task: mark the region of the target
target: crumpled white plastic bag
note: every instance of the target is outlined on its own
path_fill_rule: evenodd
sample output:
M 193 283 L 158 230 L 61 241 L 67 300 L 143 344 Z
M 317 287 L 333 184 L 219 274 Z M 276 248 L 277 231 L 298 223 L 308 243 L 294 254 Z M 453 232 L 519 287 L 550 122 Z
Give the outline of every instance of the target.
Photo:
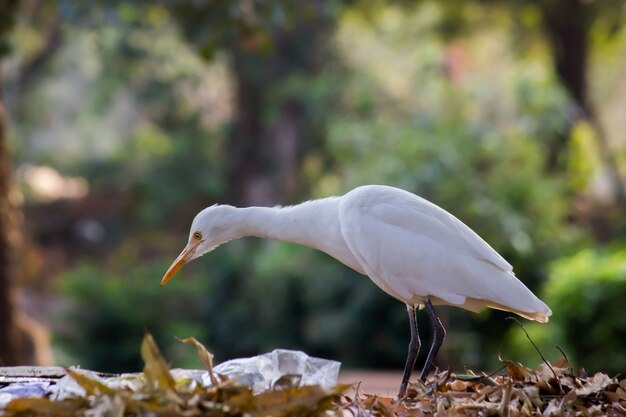
M 214 373 L 221 374 L 251 387 L 254 393 L 259 393 L 271 389 L 280 378 L 288 376 L 297 376 L 296 382 L 299 378 L 299 385 L 320 385 L 326 388 L 336 386 L 341 363 L 335 361 L 311 357 L 300 351 L 277 349 L 271 352 L 249 358 L 235 359 L 221 363 L 213 368 Z M 57 400 L 78 396 L 84 396 L 85 391 L 70 375 L 66 375 L 54 382 L 46 381 L 14 382 L 0 389 L 0 410 L 12 399 L 23 397 L 38 397 L 49 395 L 52 399 Z M 125 374 L 114 376 L 101 376 L 97 372 L 86 370 L 76 370 L 79 372 L 114 389 L 124 387 L 135 389 L 143 383 L 141 373 Z M 173 369 L 172 374 L 176 379 L 187 378 L 204 386 L 212 385 L 208 372 L 203 370 Z
M 40 397 L 46 394 L 50 382 L 46 381 L 40 382 L 16 382 L 2 388 L 0 388 L 0 409 L 1 409 L 12 400 L 16 398 L 36 397 Z
M 336 386 L 340 367 L 340 362 L 312 357 L 300 351 L 277 349 L 268 353 L 249 358 L 238 358 L 221 363 L 213 368 L 213 372 L 227 376 L 253 388 L 254 393 L 262 392 L 271 388 L 282 377 L 292 375 L 300 377 L 300 385 L 320 385 L 326 388 Z M 203 377 L 203 382 L 206 386 L 211 384 L 208 374 Z

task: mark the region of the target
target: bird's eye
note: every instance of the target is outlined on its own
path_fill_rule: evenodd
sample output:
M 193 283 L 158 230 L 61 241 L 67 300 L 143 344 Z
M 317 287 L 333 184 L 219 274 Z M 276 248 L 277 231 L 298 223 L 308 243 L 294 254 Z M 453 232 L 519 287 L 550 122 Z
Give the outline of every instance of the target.
M 202 240 L 202 234 L 200 232 L 196 232 L 193 234 L 193 238 L 197 240 Z

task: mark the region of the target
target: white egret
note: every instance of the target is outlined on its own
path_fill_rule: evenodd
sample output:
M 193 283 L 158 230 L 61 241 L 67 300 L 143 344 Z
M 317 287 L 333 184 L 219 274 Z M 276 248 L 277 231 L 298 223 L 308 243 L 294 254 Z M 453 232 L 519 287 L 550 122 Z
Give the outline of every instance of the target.
M 221 244 L 244 236 L 254 236 L 296 243 L 323 251 L 360 273 L 366 275 L 385 292 L 406 304 L 409 316 L 411 339 L 399 395 L 404 394 L 420 348 L 420 342 L 416 321 L 416 308 L 425 308 L 434 330 L 433 342 L 420 376 L 424 381 L 433 366 L 433 362 L 445 336 L 445 331 L 432 305 L 450 305 L 477 312 L 486 307 L 513 312 L 525 318 L 545 323 L 551 314 L 550 308 L 538 298 L 514 275 L 511 265 L 471 229 L 451 214 L 427 200 L 401 189 L 378 185 L 369 185 L 357 188 L 340 197 L 329 197 L 287 207 L 258 207 L 238 208 L 226 205 L 214 205 L 198 213 L 192 223 L 187 245 L 165 274 L 161 282 L 162 286 L 186 263 L 214 249 Z

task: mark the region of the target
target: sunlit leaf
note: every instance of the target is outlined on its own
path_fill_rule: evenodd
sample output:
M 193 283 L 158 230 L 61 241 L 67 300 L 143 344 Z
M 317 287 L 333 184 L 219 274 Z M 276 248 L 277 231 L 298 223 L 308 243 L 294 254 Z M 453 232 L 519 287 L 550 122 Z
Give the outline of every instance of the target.
M 102 383 L 94 379 L 92 379 L 70 368 L 66 369 L 66 371 L 70 377 L 71 377 L 76 381 L 78 385 L 85 389 L 86 393 L 89 395 L 108 394 L 112 394 L 114 391 Z
M 169 368 L 162 356 L 158 348 L 154 339 L 150 334 L 146 334 L 141 344 L 141 355 L 145 363 L 144 372 L 147 379 L 157 386 L 163 391 L 168 392 L 175 392 L 175 382 L 169 371 Z
M 195 346 L 198 351 L 199 358 L 205 367 L 209 374 L 211 381 L 213 385 L 217 385 L 219 383 L 213 372 L 213 361 L 214 355 L 207 350 L 199 341 L 193 337 L 190 337 L 182 340 L 183 343 L 191 343 Z
M 498 357 L 499 361 L 505 365 L 507 369 L 507 373 L 515 379 L 522 380 L 525 378 L 529 371 L 522 365 L 509 360 L 502 359 L 499 355 Z
M 73 416 L 78 410 L 86 405 L 86 399 L 78 399 L 59 401 L 53 401 L 47 398 L 17 398 L 7 404 L 3 411 L 5 415 L 21 415 L 17 413 L 25 413 L 24 415 L 61 416 Z
M 246 412 L 253 416 L 259 416 L 258 417 L 270 415 L 275 416 L 287 416 L 296 414 L 297 411 L 307 410 L 313 414 L 314 412 L 319 413 L 329 407 L 333 401 L 338 399 L 340 394 L 348 388 L 347 386 L 338 386 L 332 389 L 327 390 L 319 386 L 305 386 L 297 388 L 292 388 L 280 391 L 270 391 L 264 392 L 255 396 L 251 408 Z

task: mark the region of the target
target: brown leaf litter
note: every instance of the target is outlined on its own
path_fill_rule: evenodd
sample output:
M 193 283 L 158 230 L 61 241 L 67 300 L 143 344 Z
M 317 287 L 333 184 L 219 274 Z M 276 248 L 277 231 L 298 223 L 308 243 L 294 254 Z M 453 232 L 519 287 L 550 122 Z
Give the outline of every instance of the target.
M 417 416 L 548 416 L 626 416 L 626 378 L 619 381 L 603 373 L 588 376 L 583 372 L 576 374 L 564 358 L 552 364 L 544 363 L 535 370 L 509 360 L 501 360 L 505 373 L 493 375 L 468 373 L 462 376 L 448 371 L 433 375 L 424 383 L 419 382 L 410 386 L 405 397 L 399 399 L 360 393 L 358 385 L 354 387 L 341 385 L 328 389 L 317 386 L 298 386 L 299 378 L 291 374 L 279 379 L 270 390 L 255 395 L 250 388 L 213 372 L 213 356 L 197 340 L 190 338 L 183 341 L 194 345 L 211 378 L 212 386 L 206 387 L 194 381 L 175 379 L 151 336 L 147 335 L 140 348 L 146 366 L 140 384 L 131 384 L 113 388 L 74 369 L 67 369 L 67 373 L 86 393 L 82 396 L 75 395 L 59 400 L 48 398 L 18 398 L 7 404 L 2 414 L 8 416 L 46 416 L 50 417 L 81 416 L 218 416 L 222 417 L 239 416 L 261 417 L 266 416 L 384 416 L 394 417 Z
M 349 386 L 338 386 L 328 389 L 317 386 L 299 386 L 289 383 L 290 378 L 281 378 L 271 390 L 254 395 L 251 388 L 219 375 L 214 375 L 212 368 L 212 355 L 198 342 L 192 338 L 183 341 L 195 345 L 213 383 L 209 388 L 189 379 L 175 380 L 151 335 L 146 335 L 141 346 L 141 352 L 145 365 L 140 384 L 128 384 L 114 389 L 74 369 L 66 369 L 67 373 L 86 393 L 82 396 L 77 395 L 59 400 L 46 397 L 17 398 L 8 403 L 0 413 L 4 416 L 42 416 L 53 417 L 86 416 L 179 416 L 183 417 L 206 416 L 218 416 L 222 417 L 239 416 L 261 417 L 266 416 L 311 416 L 322 415 L 335 408 L 341 399 L 341 393 L 347 390 Z
M 584 371 L 576 375 L 567 360 L 561 359 L 552 365 L 545 363 L 540 365 L 536 371 L 509 360 L 501 360 L 506 370 L 505 374 L 491 376 L 484 374 L 457 375 L 448 371 L 431 376 L 426 382 L 412 385 L 404 398 L 398 401 L 390 398 L 356 394 L 352 400 L 352 406 L 358 410 L 354 415 L 391 416 L 506 416 L 510 417 L 521 416 L 626 416 L 626 378 L 619 381 L 603 373 L 587 376 Z

